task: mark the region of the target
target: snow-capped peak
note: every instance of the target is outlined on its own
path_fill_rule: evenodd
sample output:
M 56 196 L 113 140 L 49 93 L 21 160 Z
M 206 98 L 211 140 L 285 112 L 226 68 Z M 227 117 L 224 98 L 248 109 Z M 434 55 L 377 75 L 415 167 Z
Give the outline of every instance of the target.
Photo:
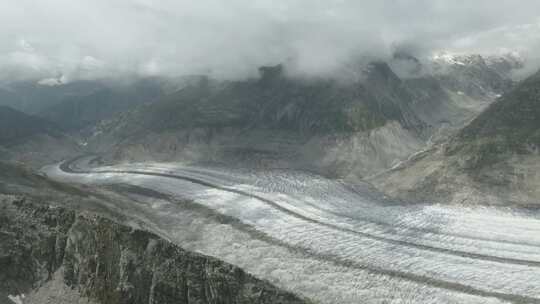
M 453 65 L 464 65 L 466 64 L 462 61 L 460 59 L 461 56 L 457 54 L 453 54 L 445 51 L 443 52 L 439 52 L 434 54 L 431 58 L 431 60 L 437 63 L 441 63 Z

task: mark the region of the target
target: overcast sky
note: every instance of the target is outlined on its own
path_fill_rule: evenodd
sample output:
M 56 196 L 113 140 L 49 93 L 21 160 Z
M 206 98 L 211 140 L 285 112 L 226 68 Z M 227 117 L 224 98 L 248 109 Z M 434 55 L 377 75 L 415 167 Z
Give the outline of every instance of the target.
M 244 77 L 255 71 L 257 66 L 285 62 L 294 70 L 310 74 L 326 73 L 359 57 L 387 57 L 396 48 L 404 48 L 422 57 L 437 51 L 496 53 L 516 50 L 527 56 L 536 53 L 540 38 L 540 0 L 375 0 L 371 1 L 351 0 L 158 0 L 0 0 L 0 78 L 46 78 L 63 76 L 65 80 L 89 77 L 140 75 L 160 75 L 169 76 L 208 73 L 221 77 L 233 78 Z

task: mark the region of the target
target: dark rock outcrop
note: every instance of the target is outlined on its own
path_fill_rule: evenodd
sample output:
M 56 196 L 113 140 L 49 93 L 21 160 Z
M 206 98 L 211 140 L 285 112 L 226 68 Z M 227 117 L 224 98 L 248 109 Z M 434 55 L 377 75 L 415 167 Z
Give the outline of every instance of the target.
M 294 295 L 280 290 L 268 283 L 257 279 L 238 268 L 215 259 L 187 251 L 153 234 L 123 226 L 103 217 L 79 213 L 59 207 L 54 207 L 28 202 L 24 198 L 0 195 L 0 291 L 1 303 L 7 300 L 6 296 L 31 292 L 60 274 L 65 284 L 84 297 L 100 303 L 306 303 Z

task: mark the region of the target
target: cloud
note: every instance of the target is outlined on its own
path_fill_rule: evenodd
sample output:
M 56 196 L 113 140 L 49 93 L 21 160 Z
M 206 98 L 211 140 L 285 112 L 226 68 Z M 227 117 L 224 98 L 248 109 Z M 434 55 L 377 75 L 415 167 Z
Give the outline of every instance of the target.
M 257 66 L 285 62 L 292 71 L 309 74 L 328 73 L 361 57 L 387 58 L 395 49 L 406 50 L 420 57 L 439 50 L 486 53 L 516 50 L 534 57 L 540 31 L 537 13 L 540 9 L 540 2 L 535 0 L 512 1 L 462 0 L 384 0 L 374 1 L 352 0 L 130 0 L 20 0 L 0 2 L 0 16 L 3 24 L 0 33 L 0 79 L 15 78 L 58 79 L 58 75 L 64 75 L 68 79 L 152 75 L 175 76 L 189 74 L 209 73 L 217 77 L 236 78 L 255 75 Z
M 37 82 L 39 85 L 46 86 L 58 86 L 67 83 L 67 80 L 65 76 L 61 76 L 58 78 L 46 78 L 42 79 Z

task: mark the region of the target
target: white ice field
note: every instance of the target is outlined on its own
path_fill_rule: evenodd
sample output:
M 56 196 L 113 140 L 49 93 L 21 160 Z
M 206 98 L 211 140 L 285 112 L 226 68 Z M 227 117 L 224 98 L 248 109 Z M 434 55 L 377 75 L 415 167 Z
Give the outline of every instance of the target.
M 66 171 L 58 165 L 42 169 L 51 178 L 62 181 L 100 185 L 128 185 L 137 187 L 125 188 L 133 199 L 132 205 L 116 206 L 182 247 L 215 257 L 239 266 L 258 277 L 321 303 L 540 303 L 540 213 L 490 207 L 458 207 L 420 204 L 406 205 L 387 199 L 364 186 L 353 185 L 307 173 L 286 170 L 254 171 L 213 167 L 199 167 L 168 163 L 143 163 L 90 168 L 86 166 L 88 159 L 82 158 Z M 134 189 L 149 189 L 167 196 L 148 195 Z

